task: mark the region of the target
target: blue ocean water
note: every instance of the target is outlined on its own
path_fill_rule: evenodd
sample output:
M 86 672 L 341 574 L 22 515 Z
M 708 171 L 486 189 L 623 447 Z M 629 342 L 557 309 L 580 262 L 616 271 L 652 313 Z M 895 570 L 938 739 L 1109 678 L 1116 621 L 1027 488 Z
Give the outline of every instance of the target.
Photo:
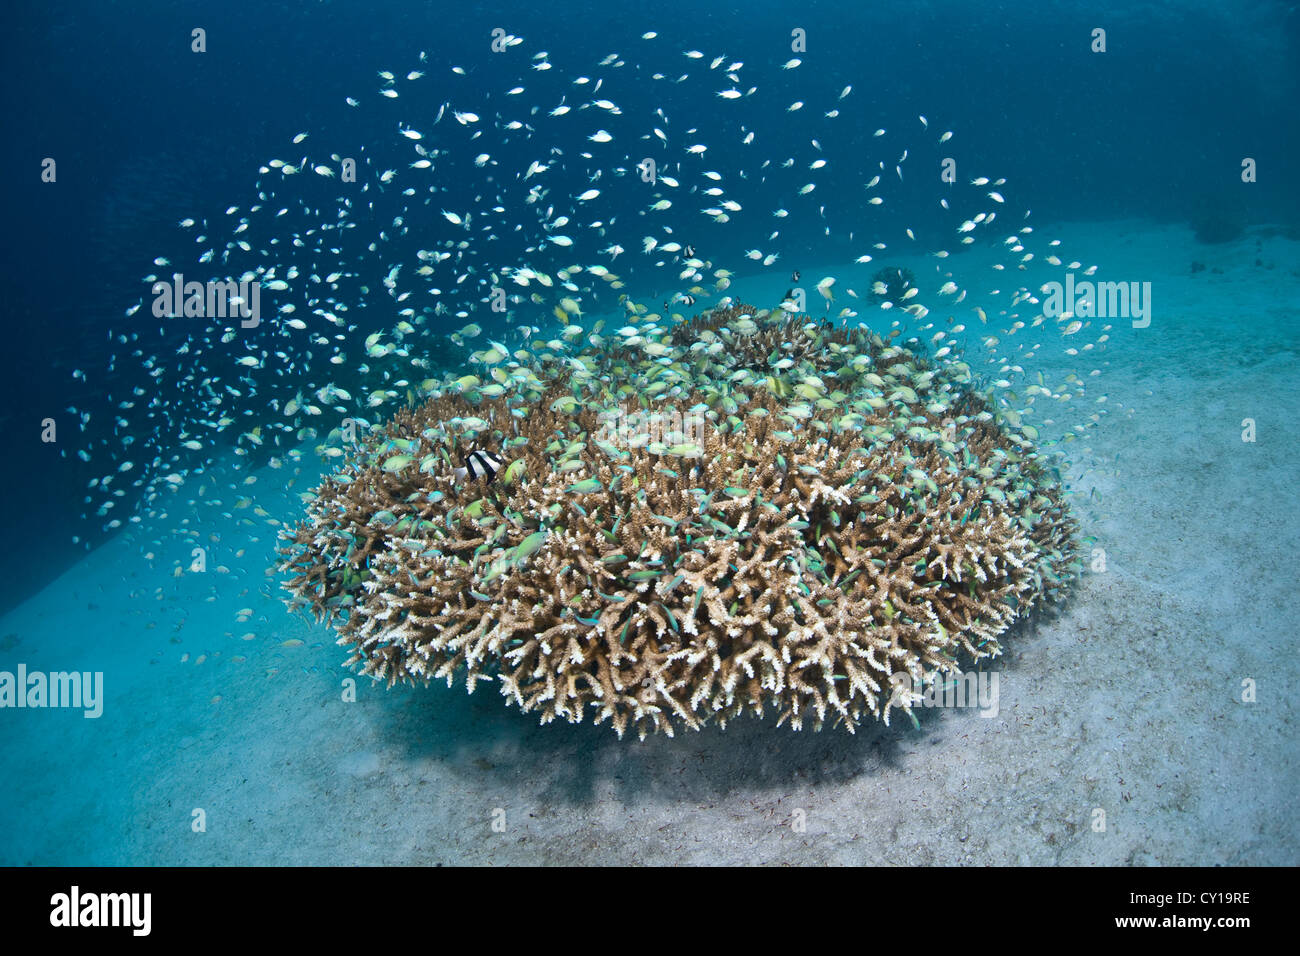
M 1080 378 L 1099 367 L 1116 380 L 1113 402 L 1137 413 L 1095 422 L 1096 401 L 1057 417 L 1097 430 L 1088 451 L 1070 458 L 1084 532 L 1104 540 L 1184 493 L 1179 521 L 1203 534 L 1234 501 L 1240 518 L 1197 557 L 1178 535 L 1113 559 L 1169 599 L 1170 606 L 1082 585 L 1055 626 L 1073 636 L 1095 628 L 1125 648 L 1199 616 L 1178 602 L 1212 599 L 1227 625 L 1169 650 L 1222 679 L 1196 688 L 1188 707 L 1223 706 L 1279 659 L 1258 651 L 1252 614 L 1269 606 L 1274 640 L 1294 622 L 1294 572 L 1208 596 L 1204 579 L 1294 541 L 1294 436 L 1295 317 L 1300 208 L 1294 158 L 1300 148 L 1300 14 L 1292 4 L 663 3 L 624 10 L 597 3 L 463 5 L 380 2 L 20 5 L 3 56 L 7 356 L 0 416 L 9 439 L 2 491 L 12 511 L 0 557 L 0 670 L 86 668 L 105 674 L 104 717 L 2 709 L 5 776 L 0 862 L 27 863 L 324 862 L 333 850 L 302 836 L 343 812 L 372 823 L 425 786 L 446 791 L 411 832 L 350 844 L 352 862 L 496 860 L 459 834 L 501 803 L 555 806 L 550 826 L 600 832 L 606 862 L 636 857 L 617 837 L 621 816 L 668 814 L 685 800 L 823 787 L 828 802 L 910 758 L 906 735 L 850 744 L 829 729 L 813 740 L 758 725 L 702 735 L 727 771 L 698 769 L 684 792 L 665 782 L 696 745 L 687 738 L 621 746 L 605 729 L 537 726 L 484 691 L 466 702 L 458 689 L 366 690 L 365 711 L 331 718 L 344 652 L 280 605 L 269 516 L 291 523 L 326 462 L 301 438 L 305 458 L 290 461 L 288 433 L 254 445 L 238 438 L 326 383 L 373 388 L 358 341 L 402 318 L 383 280 L 400 260 L 424 322 L 408 343 L 440 376 L 512 329 L 482 302 L 492 275 L 526 265 L 552 274 L 572 262 L 604 263 L 625 281 L 624 293 L 657 308 L 692 284 L 641 251 L 642 236 L 673 238 L 734 275 L 737 297 L 773 308 L 799 269 L 806 284 L 832 272 L 865 294 L 879 265 L 933 266 L 928 253 L 951 249 L 955 279 L 994 317 L 1023 280 L 1003 237 L 1035 227 L 1031 291 L 1049 279 L 1047 235 L 1063 235 L 1061 254 L 1123 281 L 1152 281 L 1158 301 L 1149 337 L 1127 328 L 1077 359 Z M 359 159 L 345 230 L 297 255 L 303 275 L 340 269 L 353 335 L 346 362 L 327 367 L 333 345 L 258 336 L 252 349 L 291 351 L 247 374 L 219 341 L 221 326 L 152 317 L 146 275 L 214 277 L 236 222 L 261 204 L 230 273 L 296 261 L 290 236 L 341 222 L 340 182 L 312 172 L 335 153 Z M 1059 845 L 1050 825 L 1029 839 L 1032 862 L 1296 862 L 1297 833 L 1282 808 L 1296 786 L 1293 711 L 1277 702 L 1264 731 L 1233 711 L 1229 752 L 1262 735 L 1270 763 L 1240 828 L 1226 823 L 1200 754 L 1183 761 L 1203 776 L 1187 797 L 1201 829 L 1180 839 L 1151 791 L 1159 852 Z M 1168 474 L 1170 449 L 1197 427 L 1236 436 L 1250 418 L 1262 430 L 1256 458 L 1187 445 L 1183 472 Z M 1101 691 L 1083 722 L 1134 704 L 1119 675 L 1174 667 L 1157 653 L 1125 658 Z M 1006 346 L 1026 380 L 1074 368 L 1060 336 L 1040 333 L 1038 354 Z M 695 192 L 650 212 L 634 168 L 647 155 Z M 417 251 L 466 242 L 436 274 L 439 297 L 414 284 Z M 556 831 L 498 859 L 547 863 L 567 859 Z M 993 863 L 1019 860 L 995 812 L 978 840 Z M 709 169 L 738 208 L 723 225 L 702 214 Z M 554 296 L 533 307 L 530 287 L 510 318 L 555 332 Z M 193 808 L 241 823 L 189 845 Z M 620 316 L 617 293 L 588 278 L 589 316 Z M 1001 219 L 965 251 L 954 225 L 991 210 Z M 436 154 L 431 181 L 414 179 L 409 128 Z M 200 543 L 225 570 L 212 581 L 184 574 Z M 828 828 L 820 859 L 853 861 L 842 828 Z M 296 180 L 258 167 L 311 156 Z M 445 338 L 473 320 L 485 331 L 469 348 Z M 1100 749 L 1081 758 L 1083 778 L 1107 774 Z M 749 844 L 736 862 L 780 859 L 773 849 Z M 79 754 L 91 771 L 69 776 L 59 754 Z M 961 346 L 982 360 L 992 347 L 972 332 Z M 371 363 L 393 383 L 404 375 L 388 357 Z M 1059 812 L 1086 816 L 1091 790 Z M 495 52 L 494 29 L 524 41 Z M 1284 390 L 1242 402 L 1263 381 Z M 956 183 L 939 178 L 946 158 L 956 158 Z M 1167 727 L 1200 726 L 1175 708 Z M 165 474 L 184 474 L 185 492 L 169 489 Z M 205 30 L 206 51 L 191 50 L 193 29 Z M 874 174 L 883 205 L 865 205 Z M 1128 771 L 1152 782 L 1170 767 Z M 653 859 L 688 858 L 656 843 Z M 924 836 L 904 834 L 897 861 Z M 475 214 L 465 229 L 441 211 Z M 523 181 L 534 160 L 554 168 Z M 747 766 L 737 747 L 767 754 Z

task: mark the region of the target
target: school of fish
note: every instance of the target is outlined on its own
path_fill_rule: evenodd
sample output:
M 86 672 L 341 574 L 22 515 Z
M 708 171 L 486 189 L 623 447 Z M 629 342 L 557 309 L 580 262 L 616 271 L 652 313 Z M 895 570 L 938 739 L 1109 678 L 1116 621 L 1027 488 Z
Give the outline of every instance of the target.
M 172 499 L 229 510 L 252 503 L 245 495 L 261 467 L 313 474 L 344 453 L 344 428 L 369 426 L 399 407 L 448 390 L 497 398 L 537 390 L 541 367 L 568 363 L 577 381 L 595 373 L 579 355 L 586 349 L 621 350 L 640 363 L 662 365 L 660 395 L 673 393 L 671 326 L 705 308 L 729 305 L 732 283 L 812 259 L 805 242 L 782 235 L 794 222 L 822 224 L 830 261 L 852 262 L 843 275 L 818 277 L 804 303 L 787 299 L 780 307 L 925 339 L 936 360 L 978 362 L 1007 419 L 1054 424 L 1053 412 L 1030 414 L 1034 403 L 1095 403 L 1058 428 L 1061 441 L 1073 440 L 1099 421 L 1107 398 L 1088 393 L 1098 369 L 1067 369 L 1053 383 L 1031 361 L 1049 339 L 1017 333 L 1054 322 L 1063 354 L 1073 359 L 1103 351 L 1112 327 L 1070 314 L 1046 318 L 1024 274 L 1044 265 L 1094 274 L 1098 266 L 1063 259 L 1057 239 L 1040 240 L 1026 212 L 1012 212 L 1009 183 L 992 175 L 962 176 L 935 197 L 951 225 L 942 246 L 927 253 L 935 268 L 896 302 L 881 301 L 864 273 L 892 254 L 922 255 L 911 226 L 886 243 L 875 226 L 911 154 L 903 135 L 879 128 L 867 138 L 881 153 L 863 160 L 858 195 L 840 195 L 829 212 L 817 188 L 832 166 L 821 143 L 869 121 L 851 115 L 853 87 L 821 83 L 804 58 L 681 50 L 653 30 L 632 41 L 636 50 L 573 62 L 510 34 L 500 48 L 515 77 L 497 91 L 476 87 L 463 67 L 420 55 L 418 65 L 378 70 L 373 86 L 346 99 L 368 131 L 350 142 L 308 130 L 286 135 L 284 152 L 258 165 L 251 196 L 219 213 L 186 215 L 177 225 L 192 253 L 157 257 L 143 281 L 147 290 L 181 272 L 187 281 L 257 282 L 261 291 L 261 321 L 156 316 L 148 292 L 126 310 L 125 324 L 106 332 L 114 350 L 104 370 L 74 370 L 74 378 L 128 381 L 93 408 L 69 407 L 82 429 L 77 456 L 91 469 L 84 514 L 106 531 L 167 516 Z M 958 273 L 957 253 L 968 247 L 1000 250 L 992 287 Z M 750 100 L 772 112 L 771 128 L 716 122 L 714 113 Z M 911 135 L 948 144 L 921 115 Z M 643 82 L 664 94 L 648 106 Z

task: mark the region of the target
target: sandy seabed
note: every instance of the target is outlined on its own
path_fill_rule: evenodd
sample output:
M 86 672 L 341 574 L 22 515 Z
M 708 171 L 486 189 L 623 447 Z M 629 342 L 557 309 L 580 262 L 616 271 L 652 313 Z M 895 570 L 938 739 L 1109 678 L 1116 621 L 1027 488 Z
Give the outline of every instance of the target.
M 200 537 L 209 548 L 209 573 L 172 576 L 175 562 L 189 563 L 189 539 L 137 530 L 114 539 L 0 620 L 0 669 L 104 671 L 104 715 L 94 720 L 70 710 L 0 710 L 0 865 L 416 864 L 1300 864 L 1295 687 L 1297 683 L 1300 432 L 1300 243 L 1258 231 L 1225 246 L 1199 246 L 1182 227 L 1111 221 L 1061 229 L 1074 256 L 1105 265 L 1098 278 L 1152 281 L 1154 311 L 1148 329 L 1116 320 L 1100 386 L 1108 413 L 1080 447 L 1073 501 L 1084 533 L 1105 553 L 1104 571 L 1089 571 L 1060 606 L 1018 624 L 992 665 L 1000 690 L 996 716 L 969 709 L 921 710 L 919 731 L 902 715 L 889 727 L 797 732 L 757 719 L 670 737 L 619 741 L 607 726 L 538 725 L 488 688 L 385 688 L 360 679 L 355 703 L 343 701 L 344 655 L 328 630 L 284 611 L 276 579 L 264 572 L 275 531 L 248 511 L 204 509 Z M 252 494 L 270 513 L 291 515 L 308 478 L 285 490 L 283 472 L 263 472 Z M 1255 420 L 1256 441 L 1242 441 L 1243 419 Z

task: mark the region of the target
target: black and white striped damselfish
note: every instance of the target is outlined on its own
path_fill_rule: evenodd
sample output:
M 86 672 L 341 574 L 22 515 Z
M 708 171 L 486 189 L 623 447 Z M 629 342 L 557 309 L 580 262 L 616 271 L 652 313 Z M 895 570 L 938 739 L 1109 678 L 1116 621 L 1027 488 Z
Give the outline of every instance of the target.
M 468 479 L 472 480 L 484 477 L 489 483 L 493 480 L 502 467 L 502 461 L 491 453 L 483 450 L 475 450 L 466 457 L 464 466 L 455 468 L 453 473 L 457 482 L 462 482 Z

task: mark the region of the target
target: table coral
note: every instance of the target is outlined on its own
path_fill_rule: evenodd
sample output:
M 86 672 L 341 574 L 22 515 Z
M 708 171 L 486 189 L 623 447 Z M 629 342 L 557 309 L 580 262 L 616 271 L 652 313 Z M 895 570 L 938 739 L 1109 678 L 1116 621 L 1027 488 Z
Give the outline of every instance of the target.
M 1012 621 L 1059 592 L 1079 570 L 1074 531 L 1059 478 L 1035 446 L 1036 431 L 1000 416 L 960 361 L 937 363 L 871 332 L 739 305 L 663 329 L 648 327 L 631 347 L 604 342 L 571 355 L 540 342 L 534 366 L 512 378 L 507 394 L 488 399 L 462 378 L 370 432 L 318 489 L 304 520 L 285 535 L 281 562 L 294 603 L 333 623 L 359 671 L 385 681 L 495 681 L 508 700 L 548 721 L 608 720 L 618 734 L 692 728 L 770 710 L 796 728 L 883 718 L 896 707 L 910 714 L 924 683 L 1000 651 L 998 638 Z M 497 479 L 458 482 L 453 467 L 474 449 L 489 450 L 505 464 Z M 897 693 L 901 673 L 912 691 Z

